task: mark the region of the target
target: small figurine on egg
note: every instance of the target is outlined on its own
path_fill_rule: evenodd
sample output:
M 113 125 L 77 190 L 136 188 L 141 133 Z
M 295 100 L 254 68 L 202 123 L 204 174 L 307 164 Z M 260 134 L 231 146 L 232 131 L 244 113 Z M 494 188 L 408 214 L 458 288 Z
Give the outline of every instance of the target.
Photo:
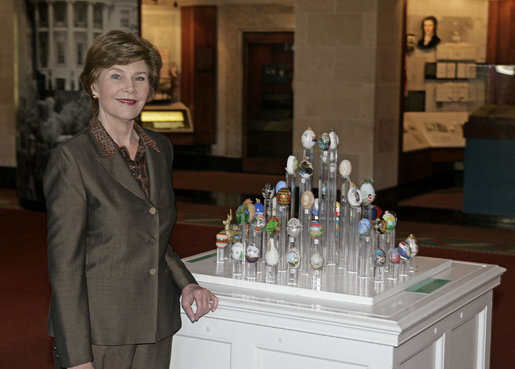
M 299 173 L 302 178 L 306 179 L 310 178 L 313 174 L 313 168 L 312 163 L 308 160 L 303 160 L 299 165 Z
M 232 209 L 230 209 L 229 212 L 229 214 L 227 214 L 227 218 L 224 222 L 223 220 L 222 223 L 224 226 L 224 230 L 226 234 L 228 237 L 228 242 L 230 242 L 233 240 L 234 236 L 234 231 L 231 224 L 232 220 Z
M 363 179 L 360 189 L 361 192 L 363 197 L 363 204 L 367 205 L 371 205 L 375 198 L 376 194 L 373 185 L 371 184 L 375 182 L 373 178 L 368 178 L 364 180 Z
M 291 155 L 290 155 L 287 160 L 286 171 L 289 175 L 292 175 L 297 171 L 298 167 L 298 162 L 295 156 Z
M 315 132 L 310 128 L 312 127 L 308 127 L 306 131 L 304 131 L 301 137 L 301 141 L 304 148 L 307 149 L 312 149 L 316 143 L 316 136 Z

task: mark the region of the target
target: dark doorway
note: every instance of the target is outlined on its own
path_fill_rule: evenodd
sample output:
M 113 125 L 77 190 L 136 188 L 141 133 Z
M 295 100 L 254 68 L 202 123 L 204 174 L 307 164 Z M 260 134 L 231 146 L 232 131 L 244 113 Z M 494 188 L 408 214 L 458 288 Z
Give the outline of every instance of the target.
M 293 46 L 294 36 L 293 32 L 269 32 L 263 33 L 253 32 L 244 34 L 244 79 L 243 134 L 243 170 L 247 172 L 272 173 L 283 173 L 288 156 L 292 154 L 293 110 Z

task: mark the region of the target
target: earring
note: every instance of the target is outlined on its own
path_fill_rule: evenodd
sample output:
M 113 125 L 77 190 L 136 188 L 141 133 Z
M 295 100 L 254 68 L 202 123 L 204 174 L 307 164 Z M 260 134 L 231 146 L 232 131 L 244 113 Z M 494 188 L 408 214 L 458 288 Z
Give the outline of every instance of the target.
M 98 96 L 97 95 L 93 95 L 93 99 L 98 99 Z

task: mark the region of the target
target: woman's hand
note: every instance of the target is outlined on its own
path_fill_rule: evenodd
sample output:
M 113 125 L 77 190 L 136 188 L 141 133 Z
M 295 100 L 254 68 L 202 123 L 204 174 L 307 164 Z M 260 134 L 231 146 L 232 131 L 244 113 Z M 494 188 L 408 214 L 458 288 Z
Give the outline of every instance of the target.
M 182 293 L 182 306 L 186 314 L 192 322 L 196 321 L 201 317 L 210 311 L 214 312 L 218 305 L 218 298 L 212 293 L 208 289 L 203 288 L 196 284 L 188 284 L 183 288 Z M 196 304 L 196 312 L 194 312 L 192 306 L 193 302 L 197 303 Z
M 93 364 L 90 362 L 87 363 L 78 365 L 79 366 L 70 367 L 67 369 L 94 369 Z

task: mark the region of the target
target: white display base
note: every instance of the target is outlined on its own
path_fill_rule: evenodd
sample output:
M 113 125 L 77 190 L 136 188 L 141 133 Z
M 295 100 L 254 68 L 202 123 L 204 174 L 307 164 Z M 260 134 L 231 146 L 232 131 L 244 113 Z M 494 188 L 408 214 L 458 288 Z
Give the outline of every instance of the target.
M 487 369 L 489 365 L 490 339 L 493 288 L 500 283 L 500 278 L 505 269 L 499 266 L 420 257 L 417 262 L 421 275 L 448 282 L 425 293 L 406 291 L 416 277 L 394 286 L 396 293 L 386 292 L 362 296 L 344 293 L 337 297 L 338 293 L 236 280 L 216 274 L 216 264 L 208 253 L 184 260 L 187 267 L 193 271 L 200 284 L 215 293 L 219 299 L 218 309 L 192 324 L 183 312 L 182 317 L 183 328 L 174 337 L 171 369 L 286 369 L 338 368 L 401 369 Z M 357 298 L 377 299 L 376 303 L 356 303 Z M 214 266 L 215 272 L 203 271 Z
M 232 276 L 232 264 L 230 260 L 222 264 L 216 264 L 216 251 L 209 251 L 184 260 L 199 283 L 212 283 L 247 288 L 257 291 L 265 291 L 291 295 L 369 305 L 373 305 L 390 297 L 450 267 L 452 263 L 451 260 L 423 257 L 418 257 L 416 272 L 410 273 L 406 276 L 400 276 L 395 281 L 387 278 L 382 282 L 376 282 L 371 278 L 359 278 L 356 273 L 348 273 L 336 267 L 329 267 L 323 270 L 321 289 L 315 290 L 310 288 L 308 275 L 299 275 L 298 287 L 286 286 L 286 272 L 279 272 L 278 284 L 265 283 L 263 274 L 258 274 L 257 281 L 247 281 L 243 276 L 236 278 Z

